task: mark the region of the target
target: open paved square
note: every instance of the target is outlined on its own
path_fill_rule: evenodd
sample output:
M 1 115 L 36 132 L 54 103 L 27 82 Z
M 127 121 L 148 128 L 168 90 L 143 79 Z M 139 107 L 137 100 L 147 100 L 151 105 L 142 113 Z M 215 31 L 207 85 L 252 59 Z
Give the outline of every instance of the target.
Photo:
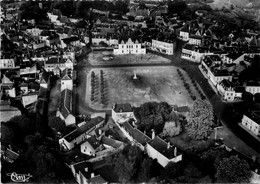
M 193 101 L 184 86 L 183 83 L 179 77 L 177 71 L 177 67 L 171 66 L 166 67 L 162 66 L 156 66 L 154 67 L 141 67 L 113 68 L 93 69 L 88 72 L 87 76 L 87 80 L 85 101 L 87 105 L 94 109 L 99 110 L 104 110 L 111 109 L 111 106 L 115 103 L 130 103 L 134 106 L 139 106 L 145 102 L 154 101 L 160 102 L 163 101 L 167 102 L 171 105 L 177 105 L 179 106 L 186 105 L 190 106 Z M 104 89 L 105 103 L 101 104 L 100 83 L 101 79 L 100 74 L 101 69 L 104 73 Z M 95 74 L 94 100 L 91 101 L 91 76 L 92 70 Z M 137 80 L 132 80 L 135 72 L 138 78 Z M 184 73 L 186 72 L 180 69 Z
M 152 63 L 150 64 L 159 63 L 169 63 L 172 61 L 168 59 L 151 53 L 148 53 L 144 55 L 129 54 L 125 55 L 114 55 L 113 54 L 113 51 L 93 51 L 95 52 L 91 52 L 87 57 L 87 59 L 91 65 L 104 65 L 123 64 L 143 64 Z M 106 56 L 110 56 L 108 55 L 112 55 L 114 56 L 114 58 L 110 60 L 104 60 L 103 57 Z

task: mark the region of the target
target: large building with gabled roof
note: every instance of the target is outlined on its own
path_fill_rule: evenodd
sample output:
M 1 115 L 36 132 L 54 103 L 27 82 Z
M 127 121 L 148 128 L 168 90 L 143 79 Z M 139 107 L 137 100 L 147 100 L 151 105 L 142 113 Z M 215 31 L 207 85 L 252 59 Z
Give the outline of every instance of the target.
M 114 48 L 113 52 L 115 55 L 132 54 L 146 54 L 146 48 L 144 48 L 141 44 L 141 43 L 138 39 L 134 38 L 120 38 L 118 42 L 118 46 Z
M 97 128 L 98 128 L 102 126 L 104 122 L 104 118 L 100 117 L 97 117 L 92 119 L 88 122 L 83 123 L 83 125 L 79 126 L 77 126 L 75 130 L 66 135 L 62 138 L 59 141 L 60 146 L 64 149 L 66 150 L 70 150 L 72 149 L 77 145 L 79 145 L 84 141 L 91 136 L 90 134 Z
M 164 167 L 170 162 L 172 162 L 176 163 L 182 160 L 182 153 L 176 149 L 178 148 L 169 144 L 171 143 L 169 141 L 168 143 L 161 139 L 160 137 L 156 136 L 156 137 L 148 142 L 147 141 L 146 148 L 147 153 L 151 158 L 156 159 L 157 159 L 158 163 Z
M 61 83 L 61 91 L 62 91 L 66 89 L 72 90 L 73 88 L 73 83 L 72 74 L 72 70 L 68 68 L 67 68 L 61 72 L 61 77 L 60 75 Z
M 64 89 L 61 93 L 61 102 L 60 109 L 59 114 L 58 112 L 60 118 L 65 121 L 66 126 L 72 125 L 76 123 L 76 119 L 74 115 L 73 116 L 72 107 L 72 91 L 69 89 Z

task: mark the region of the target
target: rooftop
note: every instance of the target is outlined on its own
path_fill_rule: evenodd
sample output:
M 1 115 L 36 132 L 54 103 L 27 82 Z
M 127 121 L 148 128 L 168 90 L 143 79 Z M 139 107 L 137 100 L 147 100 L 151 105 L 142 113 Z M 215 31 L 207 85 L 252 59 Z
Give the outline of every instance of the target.
M 254 121 L 254 122 L 260 125 L 260 111 L 252 111 L 248 113 L 245 115 Z
M 176 157 L 174 154 L 175 147 L 174 146 L 170 146 L 170 148 L 166 148 L 168 147 L 168 143 L 163 140 L 157 136 L 155 138 L 148 142 L 148 144 L 154 148 L 156 150 L 169 159 L 172 159 Z M 177 152 L 177 156 L 181 154 L 178 150 Z
M 104 135 L 101 139 L 101 141 L 102 143 L 110 146 L 116 149 L 117 148 L 119 148 L 122 144 L 123 146 L 123 142 L 119 141 L 116 140 L 105 136 Z
M 63 63 L 67 62 L 65 60 L 59 57 L 53 57 L 49 58 L 46 62 L 46 64 L 52 64 Z
M 129 122 L 125 122 L 124 124 L 123 122 L 123 125 L 125 128 L 133 138 L 135 140 L 141 144 L 144 145 L 149 141 L 152 139 L 145 134 L 136 128 L 133 127 Z
M 256 81 L 249 81 L 248 83 L 247 81 L 247 86 L 255 86 L 260 87 L 260 82 Z
M 86 132 L 91 129 L 91 128 L 95 126 L 99 123 L 104 120 L 102 117 L 97 117 L 93 119 L 92 119 L 84 125 L 83 125 L 80 127 L 78 127 L 73 131 L 65 136 L 64 135 L 64 139 L 68 141 L 69 142 L 70 142 L 82 134 Z
M 113 106 L 113 110 L 116 112 L 133 112 L 133 110 L 130 104 L 128 103 L 124 103 L 126 104 L 116 104 Z
M 72 92 L 72 91 L 68 89 L 64 89 L 61 93 L 61 101 L 60 112 L 63 116 L 65 119 L 70 115 L 72 110 L 71 109 Z

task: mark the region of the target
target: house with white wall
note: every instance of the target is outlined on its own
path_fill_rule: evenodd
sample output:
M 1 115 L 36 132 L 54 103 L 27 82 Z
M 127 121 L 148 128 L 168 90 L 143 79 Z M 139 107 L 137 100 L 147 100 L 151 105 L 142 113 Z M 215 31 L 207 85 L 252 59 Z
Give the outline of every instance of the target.
M 60 76 L 61 82 L 61 91 L 65 90 L 66 89 L 72 90 L 73 88 L 73 81 L 72 74 L 72 70 L 68 68 L 66 68 L 66 69 L 62 71 Z
M 182 154 L 178 149 L 177 151 L 177 147 L 170 145 L 170 142 L 167 143 L 159 137 L 157 135 L 156 137 L 148 142 L 147 141 L 146 147 L 146 151 L 149 157 L 154 158 L 152 159 L 157 159 L 157 161 L 161 166 L 166 167 L 169 162 L 173 162 L 176 163 L 182 160 Z
M 15 60 L 13 59 L 0 59 L 0 69 L 11 69 L 15 68 Z
M 189 34 L 190 36 L 189 31 L 187 27 L 185 27 L 180 30 L 180 34 L 179 35 L 182 40 L 187 41 L 189 40 Z
M 237 87 L 230 81 L 225 79 L 223 80 L 218 84 L 217 85 L 217 89 L 221 96 L 222 96 L 223 100 L 231 102 L 236 100 L 240 100 L 242 99 L 242 95 L 244 91 L 244 87 Z
M 202 59 L 201 66 L 200 64 L 202 71 L 212 83 L 215 86 L 223 80 L 226 79 L 230 81 L 232 80 L 232 76 L 228 71 L 227 69 L 222 67 L 222 64 L 223 62 L 219 55 L 207 55 Z
M 245 89 L 246 91 L 254 95 L 257 93 L 260 93 L 260 82 L 254 81 L 250 81 L 248 82 L 247 83 Z
M 44 68 L 43 70 L 40 74 L 39 72 L 39 79 L 40 87 L 46 88 L 47 90 L 49 77 L 50 76 L 49 72 L 47 72 Z
M 61 147 L 65 150 L 70 150 L 74 148 L 75 146 L 79 145 L 83 142 L 88 138 L 91 137 L 90 133 L 94 131 L 97 128 L 102 126 L 104 122 L 104 119 L 101 117 L 97 117 L 92 119 L 88 122 L 85 122 L 80 125 L 82 126 L 77 126 L 75 130 L 64 136 L 63 138 L 59 139 L 59 143 Z
M 71 169 L 74 176 L 78 184 L 93 184 L 91 183 L 96 184 L 107 184 L 108 182 L 104 180 L 105 179 L 100 176 L 101 175 L 95 174 L 94 170 L 93 172 L 92 164 L 89 162 L 82 162 L 75 164 L 71 166 Z
M 86 154 L 84 155 L 94 156 L 96 155 L 96 151 L 97 152 L 103 148 L 101 148 L 102 146 L 98 140 L 97 140 L 95 136 L 92 136 L 88 138 L 84 141 L 86 142 L 81 143 L 80 147 L 81 153 Z
M 176 45 L 177 44 L 172 42 L 174 41 L 167 40 L 169 41 L 164 40 L 166 41 L 152 39 L 152 46 L 151 46 L 153 50 L 157 50 L 162 53 L 164 53 L 168 55 L 173 55 Z
M 114 47 L 113 52 L 115 55 L 134 54 L 146 54 L 146 48 L 143 47 L 140 41 L 137 40 L 139 39 L 129 38 L 127 39 L 119 39 L 118 44 L 119 45 Z
M 260 111 L 252 111 L 248 113 L 243 115 L 242 121 L 242 125 L 255 135 L 258 136 L 260 135 Z
M 61 71 L 65 70 L 66 68 L 73 69 L 73 62 L 68 58 L 63 58 L 58 56 L 56 57 L 51 57 L 44 61 L 44 69 L 47 71 L 52 71 L 56 68 L 59 67 Z
M 72 37 L 64 38 L 60 40 L 60 46 L 61 48 L 65 48 L 71 46 L 81 46 L 81 44 L 79 38 L 75 36 Z
M 188 43 L 194 45 L 201 45 L 202 43 L 202 36 L 194 35 L 190 35 L 189 38 Z
M 114 104 L 112 108 L 112 119 L 116 122 L 120 124 L 121 123 L 123 123 L 131 119 L 136 119 L 134 115 L 133 108 L 130 104 L 126 103 L 127 104 Z

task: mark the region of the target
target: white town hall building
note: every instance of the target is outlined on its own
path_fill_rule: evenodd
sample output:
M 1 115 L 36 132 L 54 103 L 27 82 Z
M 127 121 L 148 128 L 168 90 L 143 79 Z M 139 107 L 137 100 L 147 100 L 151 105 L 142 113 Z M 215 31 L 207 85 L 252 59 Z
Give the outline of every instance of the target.
M 115 55 L 132 54 L 146 54 L 146 48 L 142 47 L 141 42 L 137 39 L 131 38 L 133 39 L 130 38 L 126 39 L 120 39 L 118 43 L 120 44 L 114 48 L 113 52 Z

